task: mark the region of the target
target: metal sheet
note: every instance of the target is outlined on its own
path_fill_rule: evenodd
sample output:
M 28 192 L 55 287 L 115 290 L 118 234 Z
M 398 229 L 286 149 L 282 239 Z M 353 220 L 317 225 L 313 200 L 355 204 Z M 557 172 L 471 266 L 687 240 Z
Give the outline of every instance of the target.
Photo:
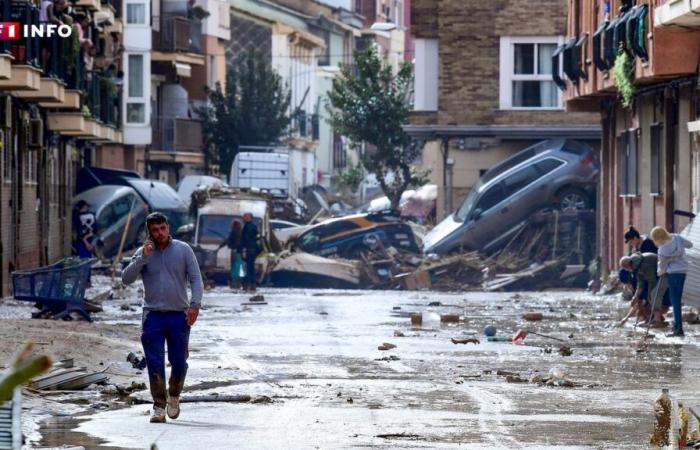
M 685 283 L 683 297 L 683 304 L 691 306 L 700 309 L 700 222 L 696 224 L 693 220 L 680 234 L 693 243 L 693 247 L 685 250 L 689 263 L 689 267 Z

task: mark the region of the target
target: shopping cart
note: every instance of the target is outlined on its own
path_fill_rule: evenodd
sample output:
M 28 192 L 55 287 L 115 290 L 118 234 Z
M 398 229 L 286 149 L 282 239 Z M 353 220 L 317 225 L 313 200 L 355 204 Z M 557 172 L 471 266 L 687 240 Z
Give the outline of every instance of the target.
M 48 313 L 55 319 L 68 319 L 73 312 L 77 313 L 88 321 L 91 321 L 90 313 L 85 309 L 85 293 L 88 283 L 93 259 L 83 259 L 71 257 L 63 259 L 51 265 L 31 270 L 12 272 L 12 279 L 14 298 L 18 300 L 34 302 L 42 311 L 36 317 L 42 317 Z

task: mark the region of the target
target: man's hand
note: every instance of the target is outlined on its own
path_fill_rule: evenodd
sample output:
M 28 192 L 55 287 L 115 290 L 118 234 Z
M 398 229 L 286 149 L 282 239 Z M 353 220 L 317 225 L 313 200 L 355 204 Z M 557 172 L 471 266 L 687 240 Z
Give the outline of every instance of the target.
M 143 246 L 143 253 L 142 253 L 144 257 L 150 257 L 154 251 L 155 245 L 150 239 L 146 240 Z
M 189 327 L 193 326 L 197 319 L 199 312 L 199 307 L 195 306 L 190 306 L 190 307 L 187 311 L 186 316 L 187 314 L 187 324 Z

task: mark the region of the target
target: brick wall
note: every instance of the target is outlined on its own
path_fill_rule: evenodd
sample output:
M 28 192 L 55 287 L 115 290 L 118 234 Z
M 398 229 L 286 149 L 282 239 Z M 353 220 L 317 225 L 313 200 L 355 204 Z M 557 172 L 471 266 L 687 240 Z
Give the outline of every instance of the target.
M 530 124 L 535 125 L 596 124 L 599 120 L 597 114 L 583 113 L 565 113 L 561 111 L 512 111 L 499 109 L 499 48 L 501 36 L 564 36 L 566 32 L 566 0 L 493 0 L 488 2 L 472 0 L 414 0 L 412 4 L 412 34 L 418 38 L 439 38 L 439 103 L 438 124 Z

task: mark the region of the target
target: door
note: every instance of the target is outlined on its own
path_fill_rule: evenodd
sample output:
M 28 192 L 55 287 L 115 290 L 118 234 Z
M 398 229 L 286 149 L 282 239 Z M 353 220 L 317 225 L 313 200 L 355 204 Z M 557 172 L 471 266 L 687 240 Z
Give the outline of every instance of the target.
M 501 225 L 502 220 L 497 205 L 504 199 L 503 186 L 501 181 L 487 189 L 480 195 L 473 208 L 466 220 L 467 224 L 467 228 L 462 245 L 467 248 L 474 249 L 479 249 L 483 248 L 485 244 L 493 240 L 498 234 L 502 228 Z

